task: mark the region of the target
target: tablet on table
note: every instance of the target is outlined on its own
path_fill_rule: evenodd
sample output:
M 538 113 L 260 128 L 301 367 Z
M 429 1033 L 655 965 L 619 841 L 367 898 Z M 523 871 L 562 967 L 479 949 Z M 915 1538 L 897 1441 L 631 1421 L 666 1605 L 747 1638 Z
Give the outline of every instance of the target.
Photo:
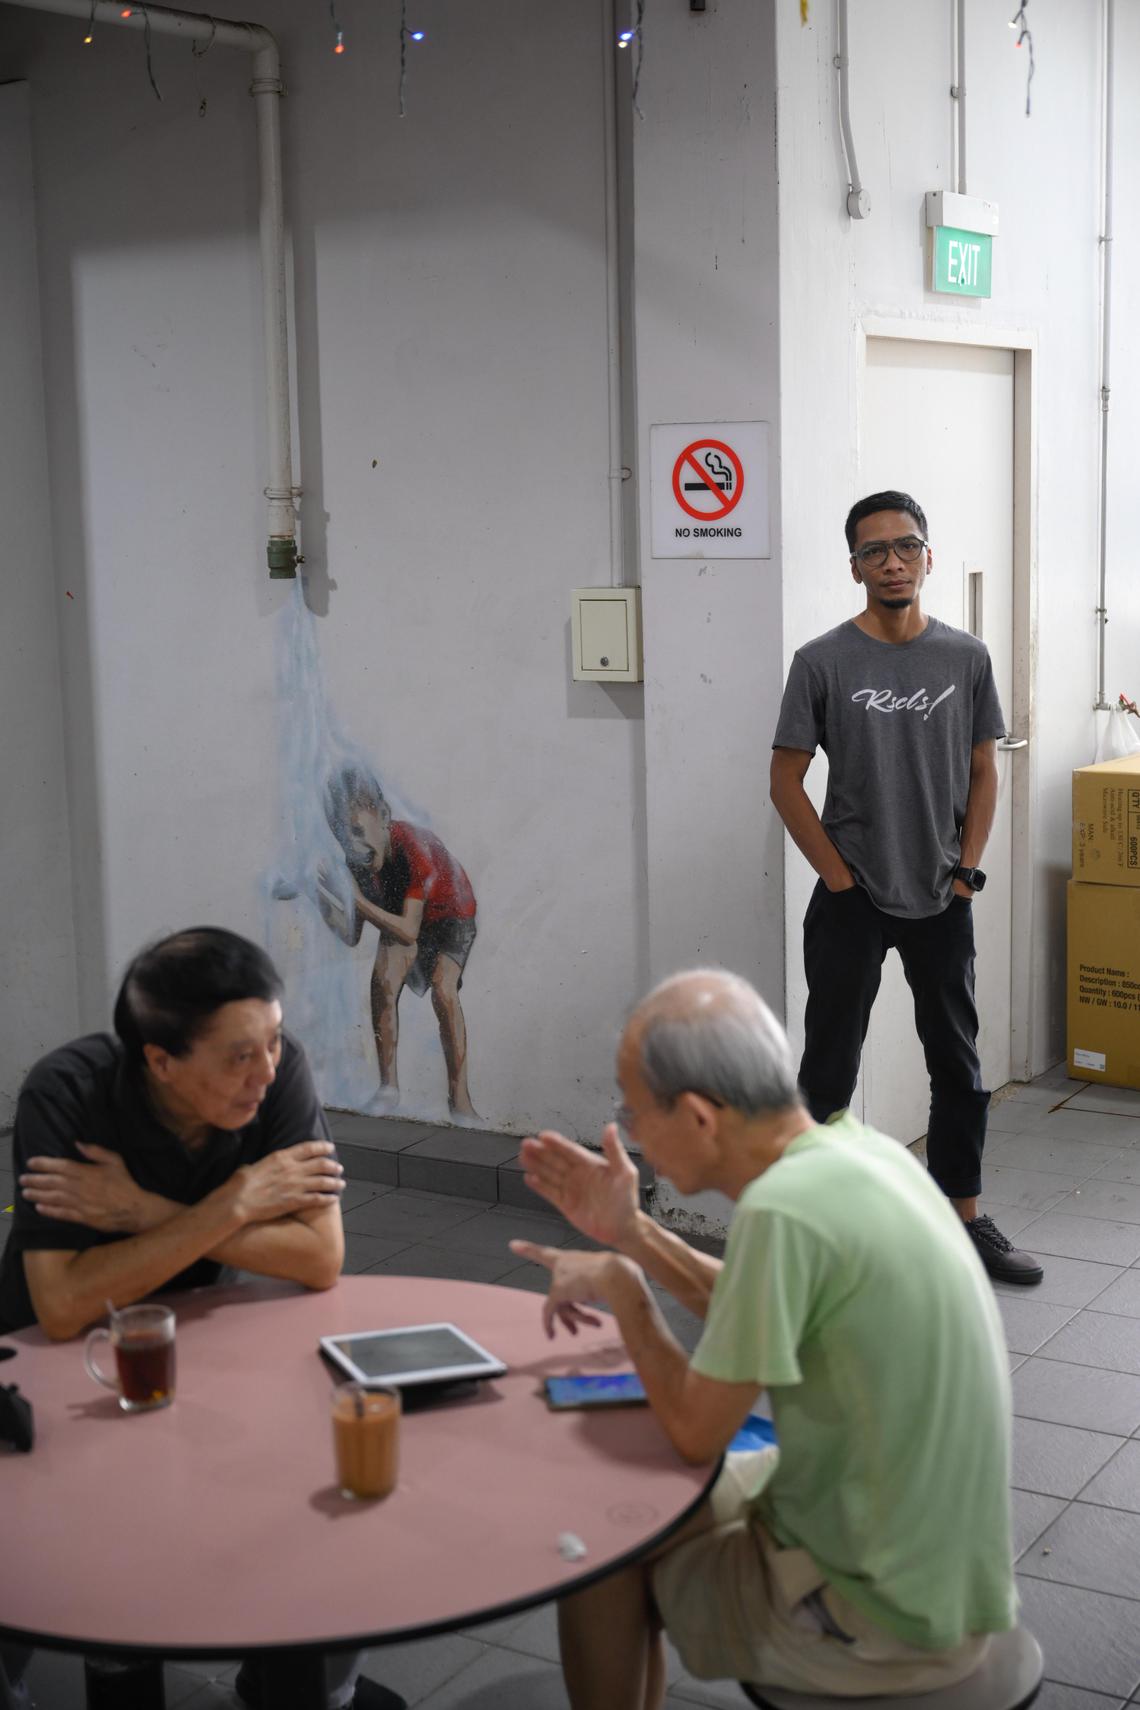
M 319 1339 L 321 1351 L 341 1370 L 346 1378 L 363 1384 L 386 1385 L 410 1388 L 504 1375 L 508 1367 L 453 1324 L 442 1322 L 379 1331 L 361 1332 Z

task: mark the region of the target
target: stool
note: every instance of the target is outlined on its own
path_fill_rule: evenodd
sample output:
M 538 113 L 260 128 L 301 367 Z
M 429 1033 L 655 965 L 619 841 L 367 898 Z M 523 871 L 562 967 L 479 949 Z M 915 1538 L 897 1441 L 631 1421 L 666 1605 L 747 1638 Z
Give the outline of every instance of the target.
M 828 1696 L 740 1682 L 747 1699 L 764 1710 L 896 1710 L 1023 1710 L 1037 1697 L 1043 1676 L 1043 1657 L 1036 1639 L 1022 1627 L 993 1636 L 982 1665 L 966 1678 L 948 1687 L 915 1694 L 853 1698 Z

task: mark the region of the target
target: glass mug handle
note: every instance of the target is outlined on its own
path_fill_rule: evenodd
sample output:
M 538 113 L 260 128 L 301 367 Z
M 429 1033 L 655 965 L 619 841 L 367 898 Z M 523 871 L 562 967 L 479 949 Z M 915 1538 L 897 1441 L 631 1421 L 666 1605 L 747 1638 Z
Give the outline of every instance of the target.
M 118 1381 L 107 1376 L 100 1368 L 95 1359 L 93 1350 L 98 1341 L 102 1339 L 111 1342 L 111 1331 L 105 1327 L 97 1327 L 88 1334 L 84 1350 L 84 1361 L 87 1372 L 95 1381 L 117 1394 L 121 1393 Z

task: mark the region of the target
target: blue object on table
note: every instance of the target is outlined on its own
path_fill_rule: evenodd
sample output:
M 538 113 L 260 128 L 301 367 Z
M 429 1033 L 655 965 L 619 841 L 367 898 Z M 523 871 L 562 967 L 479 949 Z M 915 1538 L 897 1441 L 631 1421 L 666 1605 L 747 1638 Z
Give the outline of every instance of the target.
M 776 1434 L 772 1421 L 758 1414 L 750 1414 L 728 1446 L 728 1452 L 739 1452 L 759 1450 L 776 1443 Z

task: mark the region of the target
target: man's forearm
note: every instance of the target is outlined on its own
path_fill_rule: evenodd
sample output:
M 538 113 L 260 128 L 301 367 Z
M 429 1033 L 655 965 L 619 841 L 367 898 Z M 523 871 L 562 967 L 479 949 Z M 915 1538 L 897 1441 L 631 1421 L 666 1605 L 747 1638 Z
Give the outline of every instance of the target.
M 802 783 L 787 778 L 772 780 L 771 799 L 786 829 L 799 849 L 828 888 L 836 890 L 850 887 L 854 880 L 849 868 L 837 847 L 828 835 Z
M 104 1314 L 108 1300 L 117 1308 L 132 1303 L 161 1288 L 178 1273 L 225 1242 L 243 1226 L 234 1195 L 227 1184 L 196 1205 L 184 1208 L 157 1226 L 130 1237 L 75 1253 L 49 1292 L 39 1288 L 27 1254 L 24 1263 L 37 1320 L 51 1339 L 69 1339 Z
M 362 896 L 358 894 L 355 900 L 358 914 L 387 935 L 403 945 L 411 945 L 417 942 L 419 932 L 418 922 L 414 927 L 401 916 L 387 911 L 372 903 Z
M 722 1268 L 722 1262 L 693 1248 L 680 1237 L 657 1224 L 644 1212 L 638 1210 L 630 1239 L 622 1243 L 621 1252 L 641 1266 L 654 1281 L 668 1290 L 679 1303 L 701 1318 L 705 1317 L 713 1288 Z
M 996 811 L 998 788 L 997 762 L 991 757 L 988 764 L 979 764 L 972 767 L 970 783 L 960 842 L 960 865 L 972 867 L 980 863 L 991 832 Z
M 623 1342 L 644 1385 L 650 1406 L 678 1451 L 683 1455 L 691 1454 L 686 1427 L 689 1422 L 684 1405 L 684 1386 L 689 1363 L 687 1355 L 670 1331 L 642 1275 L 635 1265 L 616 1257 L 607 1276 L 606 1301 L 614 1313 Z
M 315 1214 L 282 1217 L 268 1222 L 246 1225 L 213 1248 L 205 1256 L 220 1263 L 261 1275 L 299 1283 L 311 1289 L 329 1289 L 338 1279 L 343 1265 L 344 1242 L 339 1205 Z

